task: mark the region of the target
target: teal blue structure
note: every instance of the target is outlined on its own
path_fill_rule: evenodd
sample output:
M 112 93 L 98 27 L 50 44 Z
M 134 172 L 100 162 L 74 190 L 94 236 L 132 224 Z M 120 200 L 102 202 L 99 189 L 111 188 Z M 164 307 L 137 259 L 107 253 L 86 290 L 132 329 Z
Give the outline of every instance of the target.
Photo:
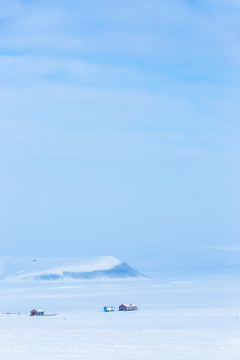
M 104 312 L 111 312 L 115 311 L 115 306 L 104 306 Z

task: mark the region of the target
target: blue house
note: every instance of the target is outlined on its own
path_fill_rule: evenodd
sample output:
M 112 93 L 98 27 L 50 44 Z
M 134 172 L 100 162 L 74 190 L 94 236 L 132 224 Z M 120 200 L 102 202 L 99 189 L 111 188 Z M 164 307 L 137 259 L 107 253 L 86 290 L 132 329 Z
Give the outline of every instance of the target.
M 105 306 L 104 308 L 104 312 L 111 312 L 115 311 L 115 306 Z

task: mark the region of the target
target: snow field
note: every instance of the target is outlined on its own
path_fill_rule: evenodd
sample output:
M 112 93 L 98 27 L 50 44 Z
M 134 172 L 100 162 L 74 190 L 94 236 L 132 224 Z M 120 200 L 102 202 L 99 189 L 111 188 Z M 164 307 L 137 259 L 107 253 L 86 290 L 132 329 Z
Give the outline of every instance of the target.
M 60 359 L 139 360 L 239 360 L 240 346 L 240 309 L 238 305 L 239 293 L 239 283 L 214 279 L 209 282 L 203 281 L 186 282 L 134 281 L 115 281 L 93 282 L 89 281 L 72 284 L 67 283 L 63 285 L 55 284 L 2 284 L 0 292 L 0 359 L 13 360 L 50 360 Z M 134 302 L 139 306 L 139 310 L 134 312 L 125 312 L 103 313 L 103 305 L 119 305 L 125 302 Z M 59 312 L 60 316 L 50 317 L 29 317 L 29 311 L 38 306 L 42 308 L 48 313 Z M 6 314 L 6 312 L 16 312 L 16 314 Z

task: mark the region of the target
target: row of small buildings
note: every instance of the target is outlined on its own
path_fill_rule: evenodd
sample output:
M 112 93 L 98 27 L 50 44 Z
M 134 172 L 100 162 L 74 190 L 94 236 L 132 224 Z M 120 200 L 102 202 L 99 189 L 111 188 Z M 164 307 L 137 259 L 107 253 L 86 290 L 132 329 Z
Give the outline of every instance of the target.
M 119 307 L 119 311 L 133 311 L 138 310 L 138 309 L 137 305 L 131 304 L 121 304 Z M 34 309 L 30 312 L 30 316 L 45 316 L 44 310 L 40 309 L 36 308 L 38 309 Z M 111 312 L 115 311 L 115 306 L 104 306 L 104 312 Z M 57 314 L 52 314 L 55 315 Z
M 121 304 L 119 307 L 119 311 L 133 311 L 138 310 L 138 309 L 137 305 L 131 304 Z M 111 312 L 115 311 L 115 306 L 105 306 L 104 309 L 105 312 Z

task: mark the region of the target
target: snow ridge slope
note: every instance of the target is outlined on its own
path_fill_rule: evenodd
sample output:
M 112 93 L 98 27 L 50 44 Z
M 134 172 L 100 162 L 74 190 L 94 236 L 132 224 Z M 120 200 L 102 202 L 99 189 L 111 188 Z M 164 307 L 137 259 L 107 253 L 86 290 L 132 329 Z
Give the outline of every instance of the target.
M 86 259 L 74 258 L 40 258 L 36 259 L 30 258 L 0 258 L 0 280 L 10 280 L 14 281 L 23 280 L 44 280 L 42 281 L 73 279 L 72 280 L 106 278 L 134 278 L 145 277 L 145 276 L 129 266 L 128 264 L 112 256 L 106 256 L 104 257 L 90 258 Z

